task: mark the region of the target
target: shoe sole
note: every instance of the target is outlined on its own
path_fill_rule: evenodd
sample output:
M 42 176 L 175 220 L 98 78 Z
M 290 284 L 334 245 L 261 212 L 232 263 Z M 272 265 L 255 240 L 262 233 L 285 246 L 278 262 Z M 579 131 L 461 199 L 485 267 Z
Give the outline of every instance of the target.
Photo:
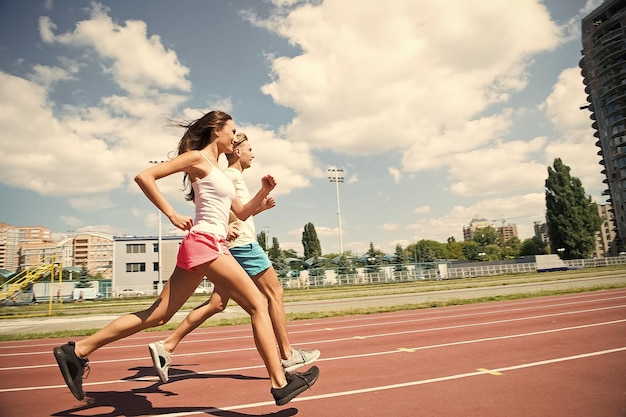
M 318 354 L 312 359 L 308 361 L 302 362 L 304 363 L 299 363 L 291 366 L 287 368 L 284 368 L 285 372 L 289 372 L 293 371 L 302 367 L 310 364 L 314 362 L 320 357 L 321 353 L 321 352 Z
M 65 353 L 59 346 L 53 349 L 54 355 L 61 372 L 66 384 L 76 399 L 80 401 L 84 400 L 84 392 L 81 390 L 79 391 L 72 379 Z
M 160 380 L 163 383 L 168 383 L 169 378 L 163 371 L 160 365 L 160 357 L 158 353 L 158 350 L 153 342 L 148 345 L 150 355 L 152 360 L 154 369 L 156 370 Z
M 294 391 L 285 397 L 282 398 L 278 400 L 275 400 L 276 405 L 280 405 L 279 406 L 287 404 L 289 402 L 300 394 L 313 386 L 316 382 L 319 377 L 319 369 L 313 380 L 308 383 L 310 384 L 306 385 L 305 385 Z

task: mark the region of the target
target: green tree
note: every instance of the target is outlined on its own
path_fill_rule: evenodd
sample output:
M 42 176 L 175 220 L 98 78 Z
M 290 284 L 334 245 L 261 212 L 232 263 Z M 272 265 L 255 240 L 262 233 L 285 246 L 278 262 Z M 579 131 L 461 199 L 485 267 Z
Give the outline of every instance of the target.
M 570 168 L 558 158 L 554 162 L 553 167 L 548 166 L 548 177 L 545 182 L 546 217 L 552 253 L 556 253 L 559 248 L 564 248 L 562 255 L 564 259 L 587 258 L 595 249 L 595 235 L 600 229 L 602 222 L 597 210 L 597 206 L 586 193 L 579 179 L 570 175 Z
M 446 259 L 455 259 L 462 260 L 466 259 L 466 258 L 463 252 L 463 242 L 457 242 L 454 237 L 450 237 L 447 239 L 446 248 L 447 254 Z
M 79 276 L 79 281 L 75 283 L 75 288 L 89 288 L 93 286 L 93 284 L 89 281 L 90 279 L 90 275 L 87 268 L 85 264 L 81 265 L 81 270 Z
M 521 256 L 540 255 L 547 254 L 547 247 L 543 241 L 539 237 L 535 236 L 534 237 L 526 239 L 522 242 L 520 249 L 519 255 Z
M 465 259 L 473 261 L 480 260 L 480 256 L 478 254 L 482 252 L 478 244 L 474 241 L 466 241 L 462 242 L 463 246 L 462 251 L 465 257 Z
M 309 222 L 304 226 L 304 230 L 302 236 L 302 240 L 304 255 L 305 260 L 313 257 L 317 257 L 321 256 L 321 245 L 319 240 L 317 236 L 316 230 L 313 223 Z
M 274 236 L 272 239 L 272 246 L 268 251 L 268 257 L 269 257 L 271 261 L 276 263 L 281 262 L 284 258 L 281 250 L 280 247 L 278 239 Z
M 366 266 L 365 271 L 368 273 L 378 272 L 380 270 L 378 258 L 384 254 L 374 248 L 373 242 L 370 242 L 370 247 L 366 254 L 367 255 L 367 259 L 365 263 Z
M 395 259 L 393 263 L 395 264 L 394 271 L 403 271 L 407 268 L 403 265 L 406 261 L 406 255 L 400 244 L 397 244 L 394 252 L 395 256 Z
M 269 237 L 266 233 L 265 231 L 261 231 L 261 232 L 257 234 L 257 241 L 263 250 L 267 252 L 268 251 L 267 242 L 267 238 Z
M 500 233 L 493 227 L 489 227 L 478 228 L 475 230 L 473 239 L 479 246 L 484 247 L 494 244 L 497 245 L 501 245 L 502 241 L 502 237 Z
M 421 239 L 423 240 L 418 241 L 415 247 L 415 252 L 419 263 L 430 263 L 435 261 L 438 259 L 444 259 L 448 258 L 447 245 L 433 240 Z

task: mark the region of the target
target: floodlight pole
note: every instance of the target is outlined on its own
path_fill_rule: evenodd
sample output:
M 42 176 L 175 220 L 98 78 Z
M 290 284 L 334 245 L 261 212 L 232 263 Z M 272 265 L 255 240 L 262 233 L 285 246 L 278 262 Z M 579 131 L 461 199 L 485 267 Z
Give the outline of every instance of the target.
M 337 211 L 338 221 L 339 236 L 340 246 L 340 253 L 342 256 L 344 251 L 343 249 L 342 228 L 340 203 L 339 188 L 338 183 L 344 181 L 343 173 L 343 169 L 329 168 L 327 171 L 333 175 L 328 177 L 330 181 L 336 184 Z
M 157 207 L 158 223 L 158 239 L 157 243 L 158 257 L 158 271 L 157 294 L 160 294 L 163 288 L 162 271 L 162 216 L 161 212 Z M 162 161 L 152 160 L 148 162 L 151 164 L 158 164 L 166 161 Z

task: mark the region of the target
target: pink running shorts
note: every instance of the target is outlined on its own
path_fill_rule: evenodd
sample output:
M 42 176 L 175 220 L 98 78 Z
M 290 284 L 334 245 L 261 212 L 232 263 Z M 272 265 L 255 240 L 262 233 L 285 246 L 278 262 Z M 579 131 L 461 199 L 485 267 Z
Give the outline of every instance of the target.
M 186 270 L 197 272 L 195 268 L 200 265 L 213 261 L 221 254 L 230 254 L 225 239 L 207 233 L 191 231 L 184 238 L 179 248 L 177 259 L 177 266 Z

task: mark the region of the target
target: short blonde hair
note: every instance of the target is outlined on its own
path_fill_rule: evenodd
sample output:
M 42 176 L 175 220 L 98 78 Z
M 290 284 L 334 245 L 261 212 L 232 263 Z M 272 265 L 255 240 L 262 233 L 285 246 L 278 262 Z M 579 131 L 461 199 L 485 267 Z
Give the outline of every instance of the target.
M 228 154 L 226 154 L 229 164 L 230 164 L 234 161 L 235 157 L 235 155 L 234 150 L 244 142 L 248 140 L 247 136 L 243 133 L 237 133 L 234 140 L 233 141 L 233 152 Z

